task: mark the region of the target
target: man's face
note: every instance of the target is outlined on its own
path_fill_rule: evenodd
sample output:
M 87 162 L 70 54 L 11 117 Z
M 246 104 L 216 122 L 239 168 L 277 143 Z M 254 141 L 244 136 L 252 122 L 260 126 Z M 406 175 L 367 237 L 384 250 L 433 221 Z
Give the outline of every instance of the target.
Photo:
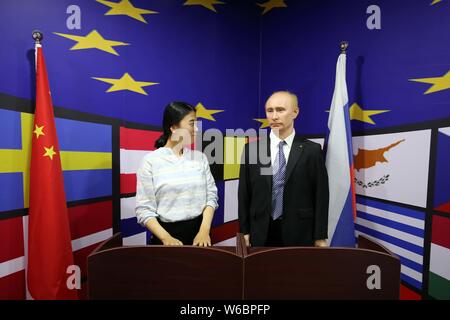
M 293 123 L 294 119 L 298 116 L 299 111 L 297 106 L 294 106 L 293 98 L 290 94 L 283 92 L 279 92 L 273 94 L 267 101 L 265 106 L 266 116 L 270 126 L 273 131 L 279 131 L 280 134 L 282 134 L 293 128 Z

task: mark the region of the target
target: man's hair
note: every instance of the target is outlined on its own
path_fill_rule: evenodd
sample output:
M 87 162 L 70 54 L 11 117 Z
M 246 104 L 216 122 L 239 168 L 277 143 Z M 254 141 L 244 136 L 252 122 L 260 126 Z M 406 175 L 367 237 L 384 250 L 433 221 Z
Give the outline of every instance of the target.
M 298 98 L 297 95 L 287 90 L 279 90 L 281 91 L 276 91 L 271 94 L 269 98 L 274 95 L 278 93 L 283 93 L 287 94 L 291 97 L 293 104 L 294 107 L 299 108 L 298 102 Z

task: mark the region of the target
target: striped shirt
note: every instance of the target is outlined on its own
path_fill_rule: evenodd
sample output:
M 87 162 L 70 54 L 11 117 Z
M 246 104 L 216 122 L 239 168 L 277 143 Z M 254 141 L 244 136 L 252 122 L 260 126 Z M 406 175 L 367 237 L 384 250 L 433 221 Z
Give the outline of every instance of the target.
M 201 152 L 184 148 L 182 156 L 176 156 L 170 148 L 162 147 L 145 155 L 137 172 L 136 214 L 138 223 L 144 226 L 150 218 L 156 217 L 164 222 L 174 222 L 192 219 L 201 215 L 206 206 L 210 206 L 217 210 L 218 204 L 217 188 L 209 167 L 207 157 Z

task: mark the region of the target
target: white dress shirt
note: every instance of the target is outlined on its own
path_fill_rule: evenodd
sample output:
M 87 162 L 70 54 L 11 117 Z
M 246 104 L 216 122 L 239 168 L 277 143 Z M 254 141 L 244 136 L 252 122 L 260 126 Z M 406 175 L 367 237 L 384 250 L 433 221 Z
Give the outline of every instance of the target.
M 271 131 L 270 134 L 270 141 L 271 161 L 272 167 L 277 167 L 276 160 L 277 155 L 279 150 L 279 144 L 281 141 L 281 139 L 275 135 L 273 131 Z M 286 142 L 283 147 L 283 151 L 285 156 L 286 161 L 286 165 L 288 162 L 289 156 L 295 135 L 295 131 L 293 128 L 293 132 L 287 137 L 283 140 Z

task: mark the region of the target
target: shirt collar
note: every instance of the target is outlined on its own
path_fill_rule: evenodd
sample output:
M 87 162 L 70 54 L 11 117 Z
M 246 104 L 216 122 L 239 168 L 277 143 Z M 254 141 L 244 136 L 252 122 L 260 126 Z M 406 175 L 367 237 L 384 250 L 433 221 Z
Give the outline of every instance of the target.
M 273 131 L 270 132 L 270 137 L 271 145 L 278 146 L 281 141 L 281 139 L 275 135 Z M 284 140 L 290 149 L 292 146 L 295 135 L 295 129 L 293 129 L 292 133 L 287 137 Z
M 169 157 L 167 158 L 176 161 L 178 161 L 182 159 L 189 159 L 192 151 L 187 147 L 183 147 L 183 154 L 180 156 L 175 155 L 174 151 L 171 148 L 167 147 L 162 147 L 158 149 L 163 154 Z

